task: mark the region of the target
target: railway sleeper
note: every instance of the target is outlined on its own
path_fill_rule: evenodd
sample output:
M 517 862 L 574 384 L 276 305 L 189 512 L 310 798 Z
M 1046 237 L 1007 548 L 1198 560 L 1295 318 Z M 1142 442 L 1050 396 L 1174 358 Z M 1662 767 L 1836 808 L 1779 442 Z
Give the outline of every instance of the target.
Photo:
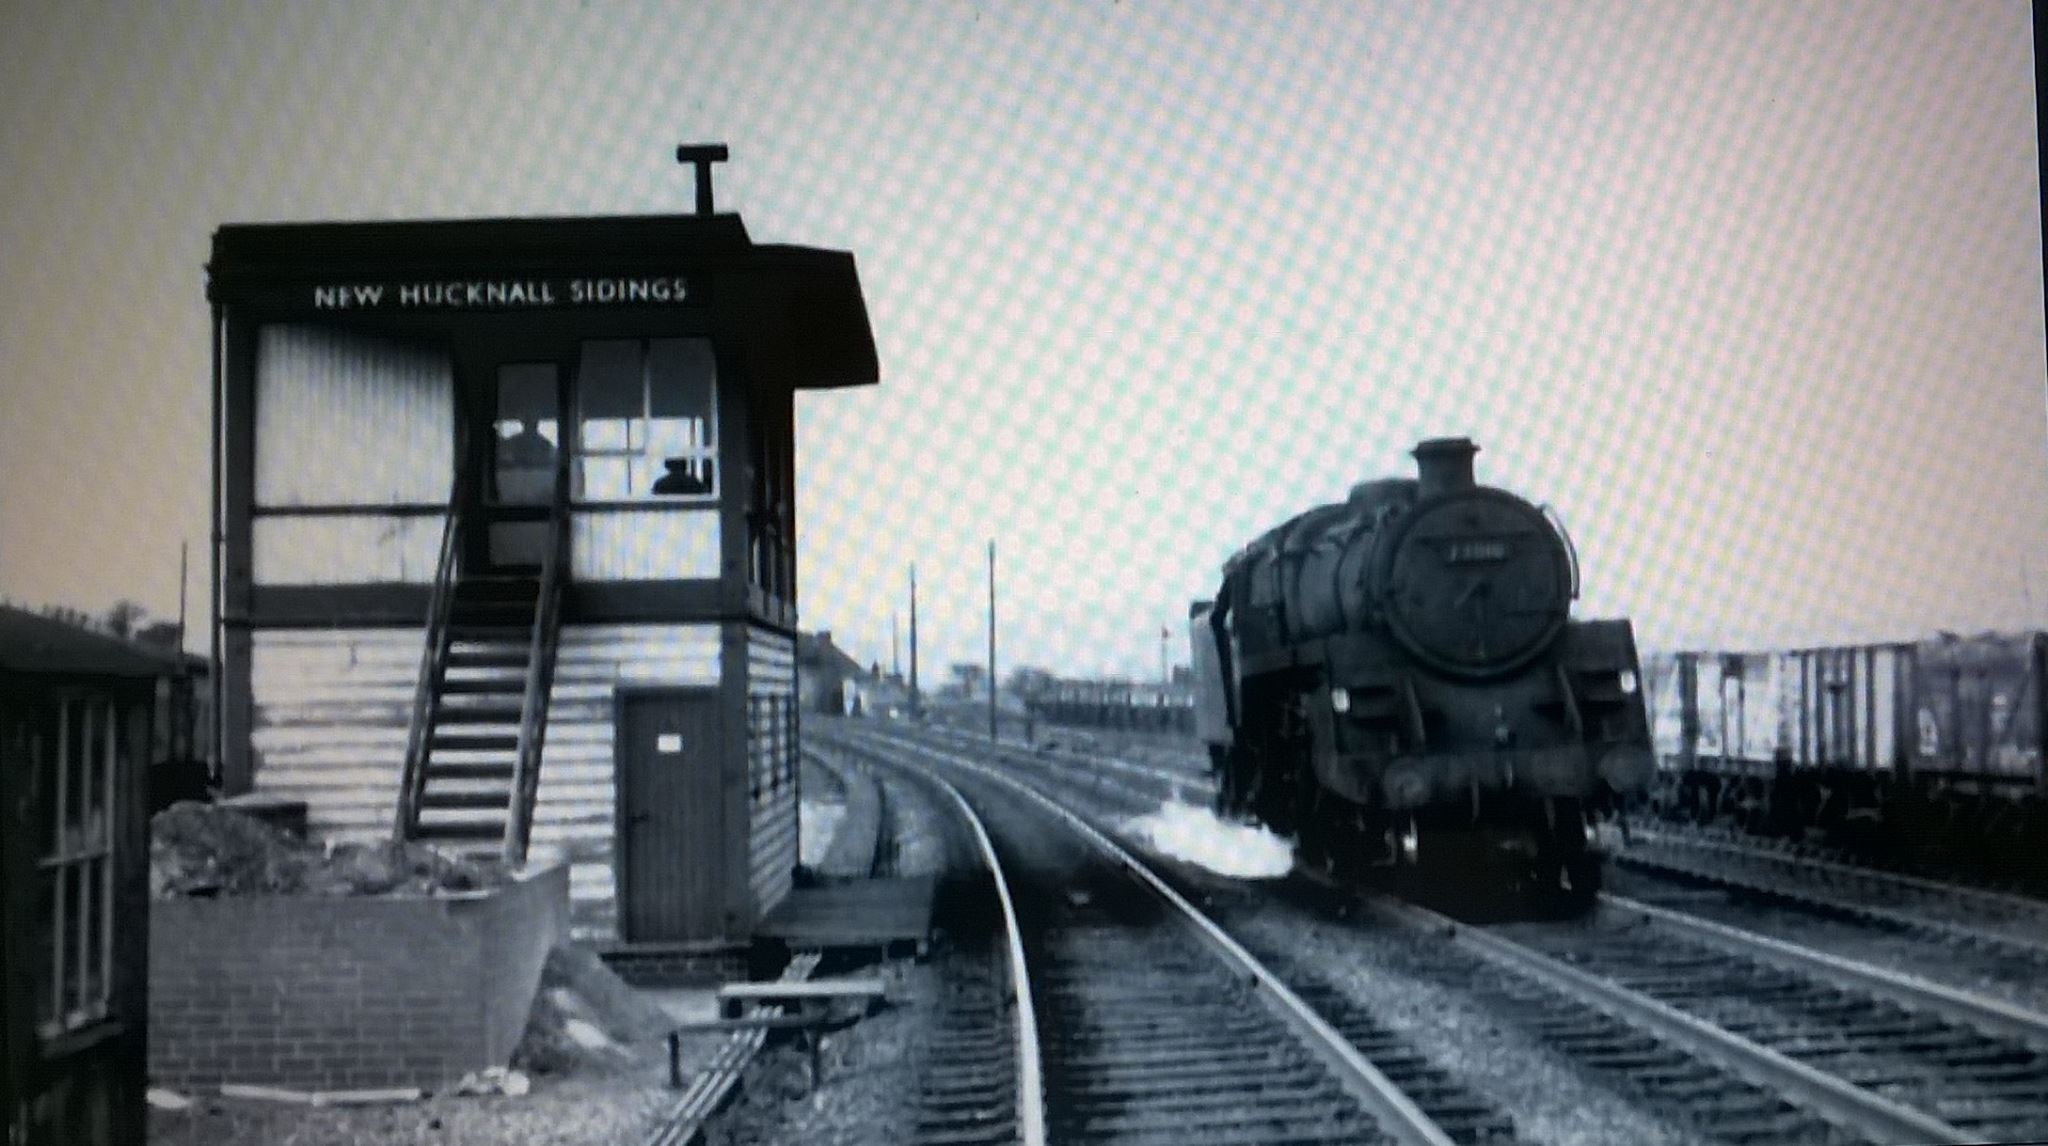
M 1176 1032 L 1168 1035 L 1145 1035 L 1141 1038 L 1119 1038 L 1115 1050 L 1096 1050 L 1103 1041 L 1082 1037 L 1071 1040 L 1056 1040 L 1051 1045 L 1064 1062 L 1151 1064 L 1155 1062 L 1241 1062 L 1283 1064 L 1294 1061 L 1299 1056 L 1285 1056 L 1279 1048 L 1263 1048 L 1244 1038 L 1229 1038 L 1225 1035 L 1188 1035 Z
M 1190 1086 L 1243 1090 L 1248 1076 L 1258 1076 L 1266 1087 L 1284 1089 L 1320 1076 L 1313 1063 L 1283 1064 L 1198 1061 L 1147 1065 L 1118 1065 L 1112 1061 L 1081 1069 L 1084 1081 L 1070 1084 L 1070 1088 L 1093 1094 L 1120 1094 L 1134 1096 Z M 1072 1074 L 1071 1068 L 1062 1064 L 1061 1078 Z
M 1235 1139 L 1250 1146 L 1281 1141 L 1356 1143 L 1358 1129 L 1374 1125 L 1361 1117 L 1348 1117 L 1340 1113 L 1350 1102 L 1341 1092 L 1333 1092 L 1333 1097 L 1324 1101 L 1240 1107 L 1203 1124 L 1199 1140 L 1206 1146 Z M 1147 1112 L 1076 1120 L 1055 1119 L 1062 1127 L 1061 1141 L 1073 1136 L 1113 1135 L 1119 1144 L 1146 1141 L 1149 1134 L 1166 1135 L 1158 1141 L 1176 1146 L 1187 1146 L 1191 1130 L 1183 1120 L 1162 1118 Z
M 964 1093 L 942 1101 L 933 1101 L 929 1095 L 921 1097 L 916 1106 L 918 1112 L 917 1121 L 919 1125 L 949 1125 L 958 1123 L 962 1120 L 984 1120 L 992 1116 L 992 1112 L 1001 1112 L 1003 1117 L 1014 1117 L 1015 1105 L 1006 1093 L 987 1087 L 971 1094 Z
M 991 1102 L 979 1106 L 934 1114 L 922 1113 L 915 1118 L 915 1127 L 921 1134 L 931 1131 L 943 1131 L 985 1126 L 992 1122 L 1013 1120 L 1015 1116 L 1014 1107 L 1006 1103 Z
M 1199 1140 L 1201 1146 L 1359 1146 L 1386 1141 L 1370 1123 L 1348 1123 L 1327 1120 L 1321 1123 L 1291 1126 L 1235 1128 L 1213 1132 L 1204 1127 Z M 1180 1125 L 1161 1129 L 1119 1133 L 1109 1140 L 1120 1146 L 1189 1146 L 1189 1127 Z M 1071 1140 L 1063 1136 L 1060 1141 Z
M 1085 1037 L 1077 1032 L 1077 1027 L 1115 1030 L 1120 1037 L 1177 1037 L 1184 1033 L 1212 1033 L 1222 1037 L 1261 1039 L 1271 1034 L 1271 1025 L 1256 1018 L 1224 1018 L 1206 1023 L 1198 1016 L 1143 1011 L 1128 1013 L 1096 1007 L 1061 1007 L 1041 1008 L 1040 1014 L 1048 1019 L 1050 1041 Z
M 1150 1105 L 1147 1109 L 1163 1113 L 1197 1114 L 1208 1111 L 1238 1109 L 1246 1103 L 1247 1097 L 1243 1093 L 1213 1088 L 1188 1091 Z M 1063 1114 L 1079 1117 L 1119 1115 L 1129 1107 L 1130 1096 L 1103 1094 L 1092 1092 L 1071 1096 L 1059 1106 Z M 1256 1099 L 1261 1102 L 1295 1100 L 1306 1102 L 1330 1100 L 1333 1093 L 1325 1083 L 1312 1081 L 1275 1087 L 1259 1087 Z
M 1009 1058 L 1013 1052 L 1007 1047 L 991 1045 L 985 1037 L 978 1042 L 932 1043 L 927 1046 L 928 1054 L 933 1061 L 954 1064 L 976 1065 Z
M 1713 1117 L 1711 1124 L 1716 1137 L 1737 1143 L 1758 1142 L 1783 1142 L 1812 1126 L 1812 1117 L 1788 1105 L 1778 1110 L 1770 1111 L 1740 1110 Z
M 1012 1146 L 1016 1140 L 1014 1128 L 1002 1123 L 987 1123 L 976 1126 L 937 1128 L 930 1130 L 919 1129 L 914 1136 L 915 1146 Z

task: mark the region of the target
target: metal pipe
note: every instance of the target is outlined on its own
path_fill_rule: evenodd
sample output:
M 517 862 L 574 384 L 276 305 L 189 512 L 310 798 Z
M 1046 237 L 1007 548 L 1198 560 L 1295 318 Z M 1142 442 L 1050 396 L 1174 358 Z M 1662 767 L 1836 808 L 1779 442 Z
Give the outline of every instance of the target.
M 212 338 L 213 365 L 211 479 L 210 547 L 211 563 L 208 686 L 208 717 L 210 728 L 208 762 L 210 780 L 223 784 L 225 729 L 222 632 L 222 559 L 224 543 L 224 496 L 222 486 L 224 438 L 223 396 L 225 382 L 223 357 L 225 321 L 217 304 L 213 309 Z
M 989 737 L 992 743 L 998 739 L 997 668 L 996 647 L 996 563 L 995 542 L 991 539 L 988 543 L 988 579 L 989 601 L 988 638 Z
M 917 627 L 917 592 L 914 562 L 909 569 L 910 607 L 909 630 L 910 674 L 909 680 L 910 710 L 913 718 L 919 717 L 922 710 L 919 686 L 919 673 Z

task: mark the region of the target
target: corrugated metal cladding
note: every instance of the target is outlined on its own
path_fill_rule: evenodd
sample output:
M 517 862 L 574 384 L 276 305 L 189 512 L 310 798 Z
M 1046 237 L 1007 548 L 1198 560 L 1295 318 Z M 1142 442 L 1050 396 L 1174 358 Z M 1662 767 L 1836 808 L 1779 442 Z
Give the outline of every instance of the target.
M 302 325 L 266 325 L 259 332 L 256 369 L 255 504 L 266 508 L 327 505 L 447 504 L 453 471 L 454 390 L 449 355 L 365 333 Z
M 798 831 L 795 640 L 761 627 L 748 627 L 748 693 L 747 697 L 750 831 L 749 880 L 756 920 L 767 914 L 789 894 L 797 861 Z
M 307 801 L 310 828 L 323 839 L 366 842 L 388 837 L 395 814 L 396 794 L 424 638 L 420 629 L 268 630 L 254 634 L 252 655 L 253 731 L 256 788 Z M 621 684 L 715 687 L 721 676 L 719 629 L 715 624 L 566 625 L 562 633 L 532 839 L 535 856 L 551 851 L 569 860 L 573 927 L 579 938 L 609 938 L 616 935 L 614 723 L 614 689 Z
M 364 513 L 326 516 L 262 515 L 251 523 L 253 576 L 256 583 L 328 585 L 431 581 L 436 568 L 444 514 L 396 516 L 374 512 L 378 506 L 446 506 L 453 471 L 454 387 L 449 355 L 374 335 L 302 325 L 272 324 L 259 330 L 256 360 L 255 501 L 260 510 L 275 511 L 309 507 L 366 507 Z
M 648 509 L 575 510 L 571 514 L 571 579 L 579 581 L 618 581 L 676 579 L 716 580 L 720 575 L 720 530 L 717 511 L 680 512 L 668 507 Z
M 432 584 L 436 574 L 446 514 L 394 516 L 386 513 L 307 516 L 262 516 L 252 522 L 252 573 L 256 584 L 335 585 L 390 583 Z

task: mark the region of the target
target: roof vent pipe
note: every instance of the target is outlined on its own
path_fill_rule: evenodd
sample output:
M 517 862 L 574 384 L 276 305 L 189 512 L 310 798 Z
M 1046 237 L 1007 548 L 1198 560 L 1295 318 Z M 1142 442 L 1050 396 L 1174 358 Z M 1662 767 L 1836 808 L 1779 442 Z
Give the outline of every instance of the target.
M 1417 463 L 1419 484 L 1418 497 L 1426 499 L 1473 488 L 1475 484 L 1473 460 L 1479 448 L 1467 438 L 1443 438 L 1423 441 L 1411 452 Z

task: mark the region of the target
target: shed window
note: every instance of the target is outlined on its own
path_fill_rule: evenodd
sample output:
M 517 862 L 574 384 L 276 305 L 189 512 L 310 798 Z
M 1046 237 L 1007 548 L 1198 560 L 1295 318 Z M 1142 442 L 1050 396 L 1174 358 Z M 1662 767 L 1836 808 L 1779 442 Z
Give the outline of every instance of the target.
M 715 364 L 709 340 L 696 339 L 598 340 L 583 343 L 578 383 L 579 424 L 575 496 L 582 501 L 715 500 L 718 490 L 715 430 Z
M 108 1017 L 113 958 L 113 847 L 118 741 L 116 708 L 106 698 L 85 696 L 61 699 L 39 722 L 18 729 L 16 746 L 33 764 L 37 829 L 36 911 L 33 919 L 36 1022 L 38 1033 L 48 1038 Z

